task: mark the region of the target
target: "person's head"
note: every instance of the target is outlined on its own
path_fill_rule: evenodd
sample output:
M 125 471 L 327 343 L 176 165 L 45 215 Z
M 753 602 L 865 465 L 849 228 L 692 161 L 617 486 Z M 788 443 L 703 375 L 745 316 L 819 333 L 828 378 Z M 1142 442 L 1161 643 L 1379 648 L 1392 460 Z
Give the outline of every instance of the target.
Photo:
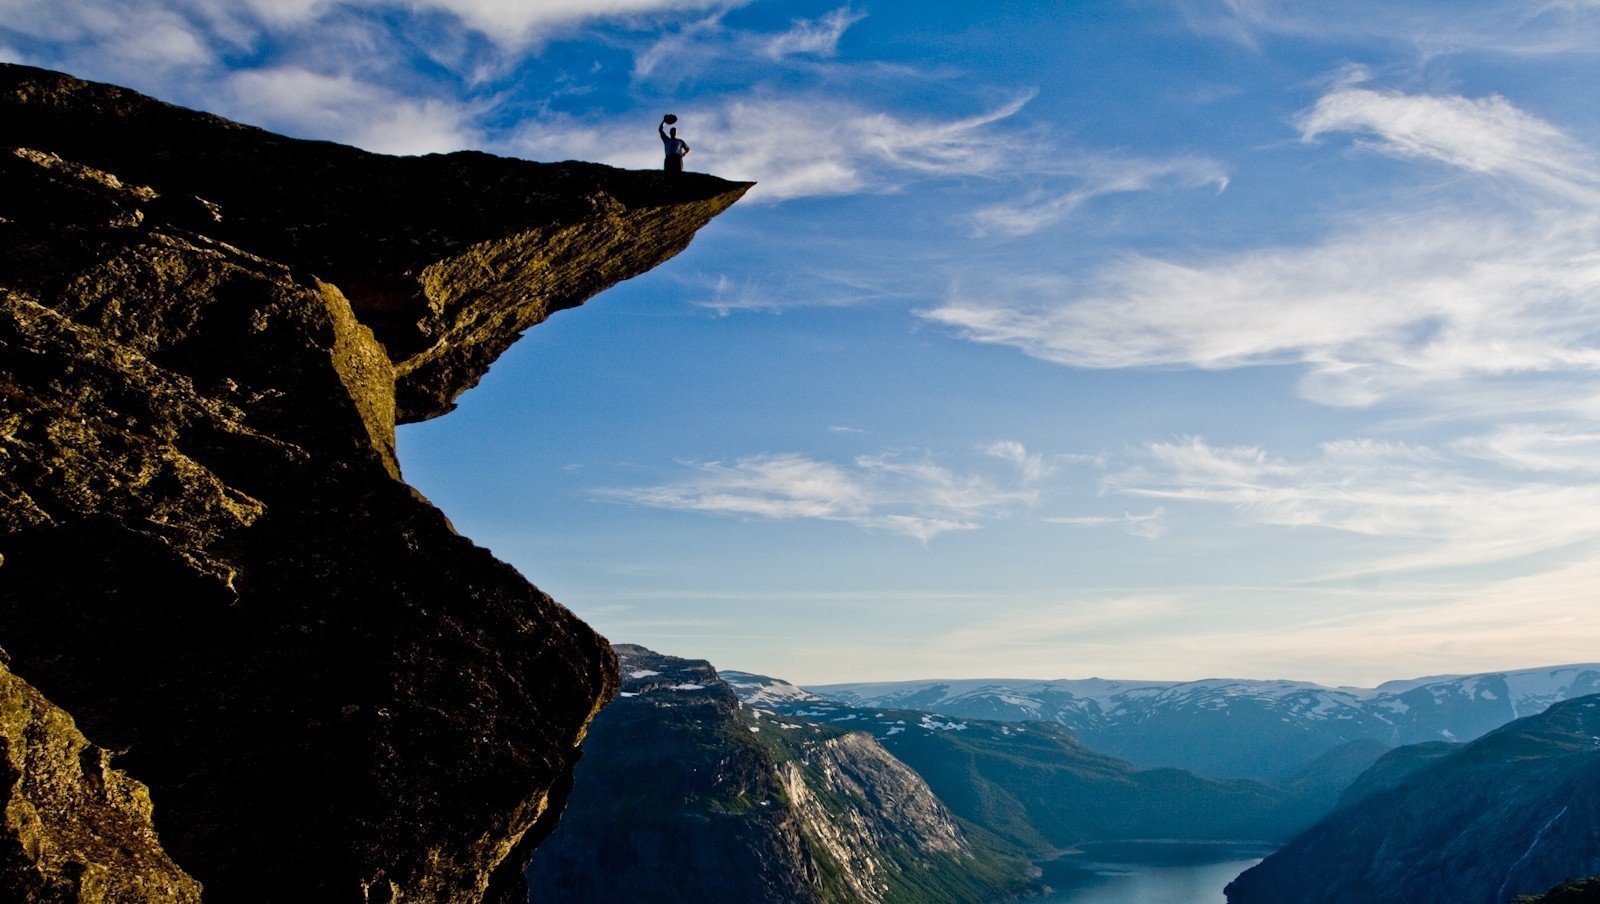
M 678 130 L 674 127 L 669 129 L 669 135 L 672 137 L 677 137 Z

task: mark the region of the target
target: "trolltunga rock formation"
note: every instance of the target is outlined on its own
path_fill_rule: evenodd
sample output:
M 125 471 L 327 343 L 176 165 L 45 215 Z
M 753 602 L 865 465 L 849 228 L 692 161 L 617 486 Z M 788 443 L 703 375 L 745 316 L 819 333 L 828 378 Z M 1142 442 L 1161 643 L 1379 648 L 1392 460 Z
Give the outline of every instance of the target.
M 197 880 L 207 901 L 467 901 L 516 899 L 525 854 L 552 828 L 578 743 L 592 714 L 616 691 L 615 658 L 605 640 L 503 563 L 455 532 L 445 517 L 399 478 L 393 426 L 445 414 L 523 330 L 673 256 L 749 185 L 580 164 L 538 164 L 471 153 L 400 158 L 279 136 L 46 70 L 0 65 L 0 643 L 21 693 L 0 693 L 0 742 L 14 746 L 12 727 L 44 719 L 61 738 L 50 758 L 0 751 L 14 773 L 0 833 L 2 900 L 142 900 L 85 879 L 111 874 L 192 900 Z M 49 795 L 27 770 L 90 750 L 76 778 L 56 766 Z M 10 814 L 22 801 L 37 815 L 24 831 Z

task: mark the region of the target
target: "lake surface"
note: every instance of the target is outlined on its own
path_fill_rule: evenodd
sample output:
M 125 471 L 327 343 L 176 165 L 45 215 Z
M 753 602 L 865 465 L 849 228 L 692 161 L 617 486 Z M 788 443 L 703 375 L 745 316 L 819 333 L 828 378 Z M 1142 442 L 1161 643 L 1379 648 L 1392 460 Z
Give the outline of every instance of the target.
M 1028 900 L 1033 904 L 1225 904 L 1224 887 L 1234 878 L 1272 852 L 1272 847 L 1253 845 L 1169 842 L 1127 842 L 1085 845 L 1082 851 L 1039 864 L 1043 882 L 1054 890 L 1051 894 Z

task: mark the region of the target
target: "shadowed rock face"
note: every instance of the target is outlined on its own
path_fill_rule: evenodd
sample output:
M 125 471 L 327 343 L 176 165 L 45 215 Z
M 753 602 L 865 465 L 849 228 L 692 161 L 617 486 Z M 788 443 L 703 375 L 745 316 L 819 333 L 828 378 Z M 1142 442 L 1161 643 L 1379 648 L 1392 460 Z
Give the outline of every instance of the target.
M 542 165 L 475 154 L 396 158 L 285 138 L 40 69 L 0 65 L 0 143 L 0 213 L 0 637 L 15 670 L 70 715 L 90 741 L 119 752 L 117 766 L 150 787 L 157 833 L 168 854 L 218 901 L 467 901 L 516 898 L 528 845 L 548 832 L 587 720 L 616 691 L 615 660 L 606 641 L 503 563 L 455 533 L 443 515 L 402 482 L 393 454 L 393 424 L 442 414 L 527 327 L 671 256 L 749 187 L 699 175 L 678 179 L 583 164 Z
M 162 850 L 153 830 L 147 789 L 110 765 L 108 752 L 86 742 L 69 716 L 0 665 L 0 887 L 8 892 L 6 900 L 20 902 L 76 901 L 96 904 L 131 901 L 183 904 L 200 901 L 200 885 L 182 872 Z

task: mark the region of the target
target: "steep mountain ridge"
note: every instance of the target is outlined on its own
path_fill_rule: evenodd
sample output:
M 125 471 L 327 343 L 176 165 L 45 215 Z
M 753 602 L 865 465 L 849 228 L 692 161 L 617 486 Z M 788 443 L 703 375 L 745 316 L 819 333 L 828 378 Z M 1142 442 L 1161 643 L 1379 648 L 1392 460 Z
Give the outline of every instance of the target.
M 326 143 L 293 140 L 59 73 L 3 64 L 0 78 L 0 384 L 0 639 L 13 669 L 148 790 L 161 850 L 219 901 L 516 901 L 527 850 L 551 831 L 584 726 L 616 689 L 614 658 L 606 641 L 510 567 L 455 533 L 445 516 L 400 480 L 392 445 L 395 423 L 443 414 L 525 328 L 673 255 L 749 185 L 577 164 L 544 165 L 471 153 L 395 159 Z M 49 893 L 23 870 L 9 871 L 0 896 L 25 901 Z M 12 823 L 9 841 L 34 858 L 51 846 L 21 841 Z M 74 826 L 73 814 L 53 814 L 42 826 Z
M 1600 873 L 1600 694 L 1558 703 L 1541 714 L 1520 719 L 1458 749 L 1421 751 L 1384 781 L 1368 781 L 1368 793 L 1346 804 L 1231 884 L 1227 891 L 1231 904 L 1264 904 L 1289 900 L 1311 904 L 1452 904 L 1463 901 L 1505 904 L 1520 895 L 1537 894 L 1568 878 Z
M 1432 741 L 1468 741 L 1516 718 L 1540 712 L 1554 703 L 1600 691 L 1600 664 L 1583 664 L 1502 672 L 1389 681 L 1375 688 L 1327 687 L 1307 682 L 1216 679 L 1185 682 L 1120 681 L 1099 679 L 910 681 L 814 686 L 808 692 L 853 705 L 921 710 L 960 717 L 1020 721 L 1054 721 L 1066 726 L 1093 748 L 1146 767 L 1171 766 L 1218 777 L 1287 778 L 1313 759 L 1350 741 L 1369 739 L 1396 746 Z
M 999 854 L 957 820 L 919 777 L 865 733 L 827 728 L 799 720 L 753 719 L 710 663 L 667 656 L 633 645 L 617 645 L 623 683 L 618 698 L 595 719 L 578 767 L 569 809 L 560 831 L 535 853 L 528 875 L 533 901 L 609 902 L 849 902 L 927 904 L 992 900 L 1027 888 L 1024 862 Z

